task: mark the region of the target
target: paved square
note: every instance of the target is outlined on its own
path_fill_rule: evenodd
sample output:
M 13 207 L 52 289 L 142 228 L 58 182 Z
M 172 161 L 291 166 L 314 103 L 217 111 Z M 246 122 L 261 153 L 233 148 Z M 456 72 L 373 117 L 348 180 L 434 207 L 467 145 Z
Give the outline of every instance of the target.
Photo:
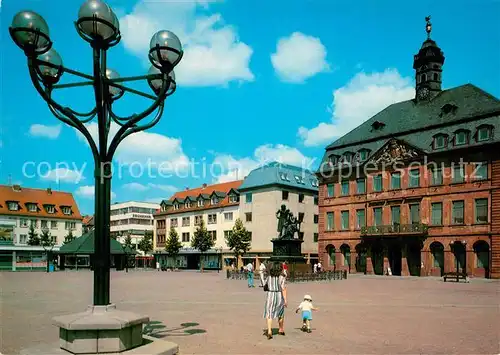
M 500 337 L 499 282 L 484 280 L 474 280 L 469 284 L 443 283 L 440 279 L 354 276 L 347 280 L 325 283 L 289 284 L 289 308 L 286 314 L 286 337 L 276 335 L 271 341 L 262 336 L 264 299 L 264 291 L 260 288 L 249 289 L 244 281 L 226 280 L 223 273 L 216 273 L 135 271 L 129 273 L 113 271 L 111 282 L 111 299 L 119 308 L 148 315 L 154 323 L 145 329 L 149 332 L 179 344 L 182 354 L 368 354 L 498 354 Z M 50 324 L 53 316 L 83 311 L 92 300 L 92 273 L 85 271 L 73 272 L 39 273 L 0 273 L 1 296 L 1 353 L 14 355 L 20 350 L 37 344 L 57 341 L 57 328 Z M 314 314 L 313 333 L 307 334 L 300 331 L 301 320 L 293 311 L 305 293 L 309 293 L 320 310 Z

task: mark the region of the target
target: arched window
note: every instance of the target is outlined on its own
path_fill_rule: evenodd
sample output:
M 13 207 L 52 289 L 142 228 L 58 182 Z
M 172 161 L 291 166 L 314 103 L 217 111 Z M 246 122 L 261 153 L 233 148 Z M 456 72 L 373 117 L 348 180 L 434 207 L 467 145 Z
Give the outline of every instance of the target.
M 421 82 L 425 82 L 427 79 L 426 74 L 422 74 L 421 77 Z
M 487 242 L 483 241 L 477 241 L 473 246 L 474 252 L 476 255 L 476 266 L 477 268 L 481 268 L 488 269 L 489 267 L 489 246 Z
M 436 73 L 433 74 L 433 79 L 434 81 L 438 81 L 438 74 Z
M 331 245 L 327 247 L 327 251 L 329 256 L 329 265 L 330 265 L 334 266 L 336 263 L 336 257 L 335 252 L 336 250 L 334 246 Z
M 340 248 L 340 250 L 343 256 L 343 265 L 349 267 L 350 265 L 351 257 L 350 246 L 346 244 L 343 244 Z
M 444 271 L 444 246 L 439 242 L 433 242 L 430 246 L 430 250 L 433 257 L 433 267 L 438 268 L 439 268 Z

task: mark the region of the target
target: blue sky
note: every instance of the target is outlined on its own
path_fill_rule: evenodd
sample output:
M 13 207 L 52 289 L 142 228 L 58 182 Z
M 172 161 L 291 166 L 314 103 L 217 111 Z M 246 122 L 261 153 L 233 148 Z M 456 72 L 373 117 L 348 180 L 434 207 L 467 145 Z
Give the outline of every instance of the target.
M 132 136 L 123 142 L 116 155 L 115 174 L 112 188 L 114 201 L 139 200 L 156 201 L 168 197 L 177 189 L 242 177 L 258 165 L 272 160 L 312 167 L 321 159 L 325 146 L 389 104 L 414 97 L 412 59 L 426 37 L 424 16 L 432 15 L 433 36 L 446 55 L 443 78 L 444 89 L 471 82 L 495 96 L 500 97 L 500 33 L 497 26 L 500 2 L 491 0 L 434 2 L 301 0 L 249 1 L 245 0 L 205 1 L 172 1 L 108 0 L 120 20 L 122 42 L 108 52 L 108 66 L 124 76 L 143 74 L 148 70 L 147 51 L 151 35 L 161 29 L 169 29 L 178 34 L 185 47 L 185 56 L 176 71 L 178 90 L 168 101 L 162 121 L 149 131 Z M 8 28 L 15 13 L 24 9 L 30 9 L 42 15 L 49 25 L 51 37 L 66 66 L 86 72 L 91 72 L 92 60 L 90 46 L 80 39 L 73 27 L 82 1 L 3 0 L 1 4 L 2 78 L 0 125 L 0 183 L 20 183 L 24 186 L 60 188 L 74 193 L 83 213 L 93 213 L 93 164 L 90 150 L 77 133 L 52 116 L 30 82 L 24 55 L 11 41 Z M 92 91 L 79 88 L 57 92 L 56 100 L 79 110 L 91 109 Z M 149 102 L 126 93 L 117 105 L 117 112 L 123 114 L 141 111 Z M 143 89 L 149 92 L 148 86 L 138 85 Z

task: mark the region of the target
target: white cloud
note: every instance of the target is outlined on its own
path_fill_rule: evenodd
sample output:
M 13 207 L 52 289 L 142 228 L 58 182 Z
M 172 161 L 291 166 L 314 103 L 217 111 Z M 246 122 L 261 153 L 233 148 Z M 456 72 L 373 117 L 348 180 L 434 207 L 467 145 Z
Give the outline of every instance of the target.
M 84 185 L 84 186 L 77 187 L 79 188 L 75 191 L 75 194 L 83 198 L 89 199 L 93 199 L 95 191 L 94 192 L 95 186 L 93 185 Z M 116 197 L 116 195 L 112 190 L 111 195 L 111 200 L 114 200 Z
M 115 159 L 120 163 L 119 170 L 114 172 L 120 176 L 123 172 L 122 167 L 131 175 L 135 177 L 144 176 L 151 172 L 157 171 L 166 172 L 175 172 L 179 173 L 184 171 L 188 168 L 190 163 L 188 158 L 183 152 L 180 139 L 168 137 L 157 133 L 153 133 L 142 131 L 133 134 L 127 137 L 119 146 L 115 154 Z M 85 125 L 96 142 L 97 140 L 98 132 L 98 126 L 96 122 Z M 110 130 L 108 142 L 111 142 L 118 130 L 117 124 L 112 124 Z M 78 137 L 83 141 L 86 141 L 81 133 L 77 132 Z
M 123 188 L 134 191 L 143 192 L 149 190 L 160 190 L 168 193 L 172 193 L 178 190 L 175 186 L 159 184 L 149 183 L 146 185 L 134 182 L 130 183 L 129 183 L 122 185 Z
M 222 174 L 217 178 L 218 182 L 224 182 L 242 179 L 250 173 L 250 171 L 274 161 L 297 166 L 307 169 L 313 169 L 314 159 L 306 156 L 296 148 L 280 144 L 274 145 L 270 144 L 260 146 L 255 149 L 252 157 L 236 158 L 228 154 L 220 154 L 216 156 L 212 164 L 216 165 L 221 168 Z
M 358 126 L 389 105 L 398 102 L 404 101 L 413 98 L 415 93 L 411 78 L 401 76 L 397 70 L 393 69 L 387 69 L 383 72 L 367 74 L 363 72 L 356 74 L 349 83 L 333 92 L 332 115 L 332 122 L 322 123 L 313 128 L 299 127 L 298 134 L 305 146 L 317 146 L 331 143 L 334 139 L 342 136 Z
M 327 52 L 325 47 L 318 38 L 306 35 L 299 32 L 294 32 L 289 37 L 278 39 L 276 53 L 271 55 L 271 61 L 274 68 L 279 77 L 284 81 L 294 83 L 302 83 L 307 79 L 321 72 L 329 71 L 329 65 L 326 60 Z
M 29 135 L 36 137 L 42 137 L 52 139 L 57 139 L 60 134 L 62 126 L 61 124 L 51 126 L 39 124 L 33 124 L 32 126 L 31 124 L 29 131 Z
M 78 184 L 80 181 L 85 179 L 83 172 L 85 168 L 85 164 L 80 171 L 66 168 L 58 168 L 52 169 L 45 173 L 41 175 L 42 180 L 52 181 L 59 182 L 65 182 Z
M 129 183 L 122 185 L 122 188 L 129 190 L 140 192 L 142 192 L 148 190 L 148 186 L 146 186 L 142 184 L 133 182 L 134 183 Z
M 253 51 L 251 47 L 239 40 L 237 30 L 232 26 L 224 24 L 222 16 L 218 13 L 207 15 L 201 15 L 200 10 L 208 10 L 208 3 L 215 1 L 149 1 L 141 0 L 136 5 L 131 13 L 120 18 L 120 28 L 122 35 L 122 41 L 126 48 L 138 56 L 146 60 L 151 36 L 158 31 L 164 29 L 170 30 L 177 34 L 183 44 L 184 52 L 183 58 L 175 70 L 177 82 L 181 85 L 188 86 L 202 86 L 225 85 L 232 81 L 254 81 L 254 76 L 249 67 L 250 59 Z

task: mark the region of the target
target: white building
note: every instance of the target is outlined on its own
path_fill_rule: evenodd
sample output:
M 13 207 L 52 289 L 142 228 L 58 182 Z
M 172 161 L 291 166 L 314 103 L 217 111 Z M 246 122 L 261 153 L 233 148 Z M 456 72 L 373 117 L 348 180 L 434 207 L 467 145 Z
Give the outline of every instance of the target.
M 215 241 L 215 246 L 204 255 L 204 265 L 208 268 L 218 268 L 220 256 L 216 253 L 228 252 L 224 236 L 231 231 L 237 218 L 239 218 L 239 195 L 238 188 L 241 184 L 242 180 L 210 185 L 205 184 L 201 187 L 178 192 L 167 201 L 162 201 L 160 212 L 154 216 L 155 224 L 154 247 L 156 252 L 163 252 L 171 226 L 175 228 L 184 247 L 177 258 L 178 267 L 197 269 L 201 257 L 199 251 L 191 249 L 191 240 L 200 221 L 203 220 L 208 231 Z
M 13 245 L 27 245 L 30 226 L 33 225 L 35 232 L 40 236 L 44 230 L 48 230 L 57 247 L 62 245 L 67 235 L 71 232 L 74 237 L 78 237 L 82 235 L 82 217 L 72 194 L 67 192 L 53 191 L 50 188 L 46 189 L 40 189 L 24 188 L 18 185 L 9 186 L 7 185 L 0 185 L 0 219 L 4 226 L 11 224 L 12 228 L 11 235 Z
M 41 189 L 24 188 L 18 185 L 0 185 L 0 270 L 31 270 L 40 269 L 44 270 L 47 266 L 46 260 L 47 254 L 45 249 L 41 245 L 35 246 L 28 245 L 30 226 L 39 237 L 44 231 L 48 231 L 55 244 L 51 250 L 57 251 L 64 242 L 66 236 L 71 233 L 74 237 L 80 237 L 82 233 L 82 218 L 77 205 L 71 193 Z
M 157 212 L 160 209 L 160 205 L 156 203 L 141 202 L 135 201 L 128 201 L 130 202 L 116 203 L 111 205 L 110 214 L 110 232 L 111 236 L 115 236 L 120 243 L 124 243 L 127 236 L 131 237 L 132 243 L 136 249 L 138 244 L 142 239 L 147 231 L 153 233 L 153 214 Z

